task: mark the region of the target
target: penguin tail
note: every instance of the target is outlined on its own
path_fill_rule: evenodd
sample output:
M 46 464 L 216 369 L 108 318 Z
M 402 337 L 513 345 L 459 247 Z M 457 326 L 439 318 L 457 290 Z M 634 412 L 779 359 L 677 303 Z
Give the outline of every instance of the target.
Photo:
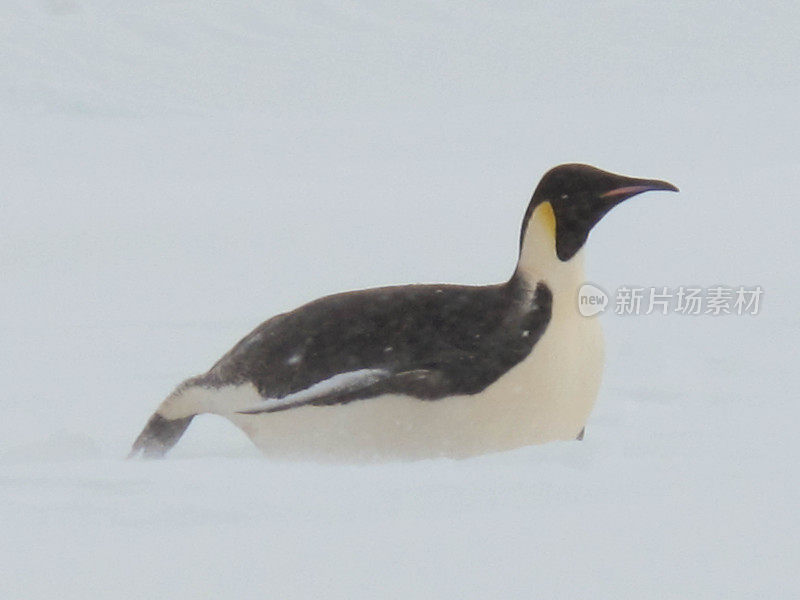
M 142 431 L 134 442 L 128 457 L 129 459 L 139 456 L 143 458 L 161 458 L 176 444 L 188 427 L 195 415 L 176 419 L 168 419 L 155 412 L 150 418 Z
M 164 456 L 181 438 L 195 416 L 203 411 L 201 407 L 201 399 L 202 394 L 198 394 L 198 382 L 201 378 L 194 378 L 184 382 L 164 400 L 150 418 L 142 431 L 134 442 L 128 458 L 140 456 L 144 458 L 159 458 Z

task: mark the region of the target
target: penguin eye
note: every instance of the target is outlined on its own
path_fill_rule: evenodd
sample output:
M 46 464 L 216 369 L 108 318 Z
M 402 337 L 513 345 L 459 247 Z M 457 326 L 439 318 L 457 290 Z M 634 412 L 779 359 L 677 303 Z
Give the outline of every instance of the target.
M 563 200 L 564 200 L 568 199 L 569 195 L 565 193 L 563 194 L 562 194 L 560 198 Z

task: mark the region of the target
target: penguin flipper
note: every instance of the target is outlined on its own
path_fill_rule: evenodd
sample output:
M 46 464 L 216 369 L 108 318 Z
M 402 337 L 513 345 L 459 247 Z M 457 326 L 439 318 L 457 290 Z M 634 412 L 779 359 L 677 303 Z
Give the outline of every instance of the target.
M 259 414 L 277 412 L 308 405 L 321 406 L 344 403 L 376 396 L 387 390 L 392 381 L 408 373 L 394 374 L 382 369 L 365 369 L 356 371 L 338 374 L 322 382 L 318 382 L 306 389 L 286 396 L 280 399 L 265 399 L 260 405 L 237 411 L 240 414 Z

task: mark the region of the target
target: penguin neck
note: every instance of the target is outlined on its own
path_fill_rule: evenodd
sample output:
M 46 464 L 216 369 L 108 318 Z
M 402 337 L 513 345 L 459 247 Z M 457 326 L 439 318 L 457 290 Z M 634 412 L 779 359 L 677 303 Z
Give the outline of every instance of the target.
M 540 282 L 544 282 L 552 292 L 555 300 L 560 297 L 566 300 L 561 302 L 554 302 L 554 309 L 558 307 L 573 307 L 579 287 L 585 282 L 584 265 L 584 249 L 582 248 L 567 261 L 561 261 L 556 254 L 556 223 L 552 208 L 548 202 L 543 202 L 536 207 L 530 217 L 522 239 L 519 260 L 514 277 L 522 280 L 530 290 Z

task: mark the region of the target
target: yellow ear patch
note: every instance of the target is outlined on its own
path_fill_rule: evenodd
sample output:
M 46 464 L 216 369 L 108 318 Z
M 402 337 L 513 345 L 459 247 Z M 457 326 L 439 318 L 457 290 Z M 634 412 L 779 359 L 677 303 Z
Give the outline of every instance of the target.
M 544 202 L 537 206 L 531 219 L 534 224 L 550 233 L 555 239 L 556 231 L 556 221 L 552 205 L 548 202 Z

